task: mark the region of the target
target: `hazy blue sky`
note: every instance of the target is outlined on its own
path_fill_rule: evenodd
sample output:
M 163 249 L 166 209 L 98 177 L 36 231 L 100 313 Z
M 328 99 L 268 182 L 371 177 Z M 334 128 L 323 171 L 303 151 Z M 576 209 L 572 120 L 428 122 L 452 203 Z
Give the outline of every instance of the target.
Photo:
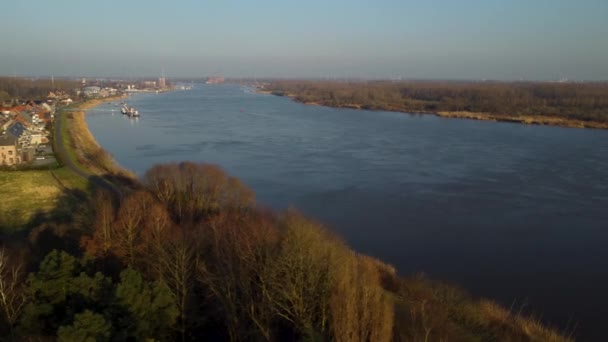
M 169 77 L 220 75 L 239 77 L 328 77 L 518 79 L 571 79 L 608 80 L 608 0 L 417 0 L 373 0 L 238 1 L 232 0 L 136 1 L 132 0 L 66 1 L 59 0 L 47 1 L 9 0 L 3 2 L 0 17 L 0 75 L 129 76 L 157 76 L 163 68 Z

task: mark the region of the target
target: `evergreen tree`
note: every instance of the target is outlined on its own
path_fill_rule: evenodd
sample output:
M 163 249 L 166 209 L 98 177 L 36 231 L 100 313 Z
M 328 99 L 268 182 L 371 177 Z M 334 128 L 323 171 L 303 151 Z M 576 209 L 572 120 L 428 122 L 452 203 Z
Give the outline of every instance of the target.
M 93 277 L 86 274 L 80 260 L 63 251 L 54 250 L 45 257 L 40 266 L 39 271 L 30 275 L 27 280 L 29 303 L 25 306 L 21 322 L 21 329 L 28 334 L 34 334 L 55 335 L 59 326 L 70 324 L 74 321 L 75 314 L 91 308 L 100 309 L 107 300 L 108 291 L 111 287 L 111 281 L 98 272 Z
M 109 341 L 111 336 L 112 327 L 110 323 L 106 321 L 102 315 L 93 312 L 89 310 L 86 310 L 82 313 L 76 314 L 73 324 L 68 326 L 63 326 L 58 329 L 58 342 L 65 342 L 80 341 L 87 342 L 98 342 Z
M 144 280 L 140 273 L 132 269 L 125 269 L 120 276 L 121 281 L 116 287 L 116 303 L 124 308 L 130 315 L 130 319 L 127 323 L 127 328 L 130 335 L 138 339 L 152 338 L 162 339 L 170 334 L 170 329 L 175 323 L 179 313 L 173 295 L 167 286 L 160 282 L 155 282 L 151 283 Z

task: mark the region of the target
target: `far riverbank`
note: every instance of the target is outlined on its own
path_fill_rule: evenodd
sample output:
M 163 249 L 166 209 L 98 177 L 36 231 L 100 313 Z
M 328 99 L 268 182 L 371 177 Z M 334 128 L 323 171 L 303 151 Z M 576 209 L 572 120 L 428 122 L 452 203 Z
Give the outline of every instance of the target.
M 446 118 L 456 118 L 580 128 L 608 129 L 608 102 L 601 93 L 608 91 L 608 85 L 600 83 L 596 84 L 549 84 L 523 83 L 425 82 L 394 83 L 390 82 L 349 83 L 345 82 L 284 81 L 271 83 L 255 92 L 288 97 L 297 102 L 309 105 L 319 105 L 337 108 L 362 109 L 378 111 L 388 111 L 418 114 L 430 114 Z

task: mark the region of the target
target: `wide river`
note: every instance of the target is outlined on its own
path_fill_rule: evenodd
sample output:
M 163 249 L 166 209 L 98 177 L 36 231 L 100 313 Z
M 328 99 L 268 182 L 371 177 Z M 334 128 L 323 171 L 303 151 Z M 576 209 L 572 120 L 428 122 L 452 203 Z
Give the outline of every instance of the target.
M 127 102 L 139 110 L 142 117 L 135 121 L 121 115 L 116 104 L 104 104 L 88 112 L 87 119 L 90 129 L 100 144 L 113 155 L 119 164 L 140 174 L 156 163 L 188 160 L 218 164 L 254 189 L 258 203 L 279 209 L 292 206 L 326 224 L 357 250 L 380 258 L 396 266 L 402 275 L 425 272 L 432 278 L 460 285 L 473 294 L 497 299 L 506 306 L 535 313 L 550 323 L 586 339 L 595 339 L 603 331 L 608 309 L 608 131 L 551 127 L 440 118 L 430 115 L 412 115 L 401 113 L 327 108 L 296 103 L 286 98 L 252 93 L 236 85 L 198 85 L 191 90 L 132 96 Z

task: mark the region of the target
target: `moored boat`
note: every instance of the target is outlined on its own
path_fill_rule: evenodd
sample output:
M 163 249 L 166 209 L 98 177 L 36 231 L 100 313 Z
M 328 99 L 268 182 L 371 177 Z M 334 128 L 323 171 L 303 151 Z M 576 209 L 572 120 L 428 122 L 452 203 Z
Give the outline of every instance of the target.
M 125 104 L 123 104 L 121 108 L 121 113 L 129 116 L 134 117 L 139 116 L 139 112 L 134 107 L 130 107 Z

